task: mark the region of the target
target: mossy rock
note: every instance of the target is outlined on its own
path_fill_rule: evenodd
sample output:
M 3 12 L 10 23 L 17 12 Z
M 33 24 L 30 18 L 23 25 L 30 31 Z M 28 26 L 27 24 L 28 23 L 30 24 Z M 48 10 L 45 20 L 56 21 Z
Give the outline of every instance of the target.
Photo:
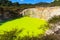
M 4 34 L 5 32 L 9 32 L 15 30 L 16 29 L 17 30 L 16 33 L 17 37 L 23 37 L 27 36 L 32 37 L 38 37 L 40 35 L 44 35 L 46 30 L 48 30 L 49 29 L 48 24 L 48 22 L 42 19 L 36 18 L 26 17 L 22 17 L 22 18 L 11 21 L 9 21 L 0 26 L 0 34 Z

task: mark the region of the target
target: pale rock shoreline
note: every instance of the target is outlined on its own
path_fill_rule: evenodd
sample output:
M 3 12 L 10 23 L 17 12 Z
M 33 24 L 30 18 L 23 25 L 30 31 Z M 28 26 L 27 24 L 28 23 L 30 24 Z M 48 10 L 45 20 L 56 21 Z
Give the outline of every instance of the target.
M 27 16 L 36 18 L 40 18 L 46 20 L 48 20 L 53 17 L 56 16 L 60 15 L 60 6 L 55 6 L 57 7 L 39 7 L 26 9 L 19 13 L 23 15 L 23 16 Z M 52 34 L 60 29 L 60 25 L 58 25 L 52 29 L 47 30 L 46 33 L 48 35 Z
M 47 20 L 52 17 L 56 15 L 60 15 L 60 7 L 40 7 L 36 8 L 32 8 L 26 9 L 21 12 L 23 15 L 24 17 L 26 15 L 32 17 L 45 19 Z

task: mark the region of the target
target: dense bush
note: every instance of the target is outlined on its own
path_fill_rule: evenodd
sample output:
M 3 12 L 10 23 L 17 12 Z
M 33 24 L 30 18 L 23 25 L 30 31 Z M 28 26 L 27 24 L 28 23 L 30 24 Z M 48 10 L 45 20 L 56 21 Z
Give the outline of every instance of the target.
M 1 40 L 5 39 L 6 40 L 7 39 L 7 40 L 13 40 L 13 38 L 15 38 L 16 37 L 16 40 L 19 40 L 22 39 L 25 40 L 23 38 L 25 38 L 25 39 L 28 37 L 29 39 L 32 38 L 32 37 L 35 38 L 36 37 L 36 38 L 42 37 L 45 34 L 45 32 L 47 29 L 49 29 L 48 24 L 45 20 L 42 19 L 38 19 L 38 18 L 23 17 L 24 18 L 16 19 L 17 20 L 9 21 L 9 22 L 7 22 L 2 25 L 1 25 L 1 27 L 0 27 L 0 35 L 2 35 L 2 36 L 0 36 L 0 37 L 2 37 Z M 2 36 L 3 36 L 3 37 Z M 8 38 L 8 39 L 7 38 Z

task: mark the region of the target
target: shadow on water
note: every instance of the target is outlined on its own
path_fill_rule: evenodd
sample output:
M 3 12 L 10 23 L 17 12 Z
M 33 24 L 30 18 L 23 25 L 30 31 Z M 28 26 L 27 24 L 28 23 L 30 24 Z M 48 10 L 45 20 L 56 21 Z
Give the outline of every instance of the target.
M 14 20 L 20 18 L 24 17 L 20 15 L 20 17 L 11 18 L 0 21 L 0 25 L 4 24 L 6 22 Z

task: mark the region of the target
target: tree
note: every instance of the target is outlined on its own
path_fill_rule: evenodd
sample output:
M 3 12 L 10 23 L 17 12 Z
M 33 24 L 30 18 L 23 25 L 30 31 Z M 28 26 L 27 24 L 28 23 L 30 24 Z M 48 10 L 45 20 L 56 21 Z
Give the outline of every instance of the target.
M 1 5 L 2 4 L 6 4 L 8 0 L 0 0 Z
M 21 5 L 17 2 L 14 2 L 13 5 L 14 6 L 18 6 Z
M 58 0 L 53 0 L 56 1 L 60 1 Z
M 0 5 L 7 6 L 5 5 L 9 6 L 12 5 L 12 2 L 8 0 L 0 0 Z
M 55 0 L 50 4 L 53 4 L 53 6 L 60 6 L 60 0 Z
M 13 3 L 11 1 L 7 1 L 6 5 L 9 6 L 11 6 Z
M 41 2 L 34 4 L 38 6 L 44 6 L 42 7 L 49 5 L 49 3 L 45 2 Z

